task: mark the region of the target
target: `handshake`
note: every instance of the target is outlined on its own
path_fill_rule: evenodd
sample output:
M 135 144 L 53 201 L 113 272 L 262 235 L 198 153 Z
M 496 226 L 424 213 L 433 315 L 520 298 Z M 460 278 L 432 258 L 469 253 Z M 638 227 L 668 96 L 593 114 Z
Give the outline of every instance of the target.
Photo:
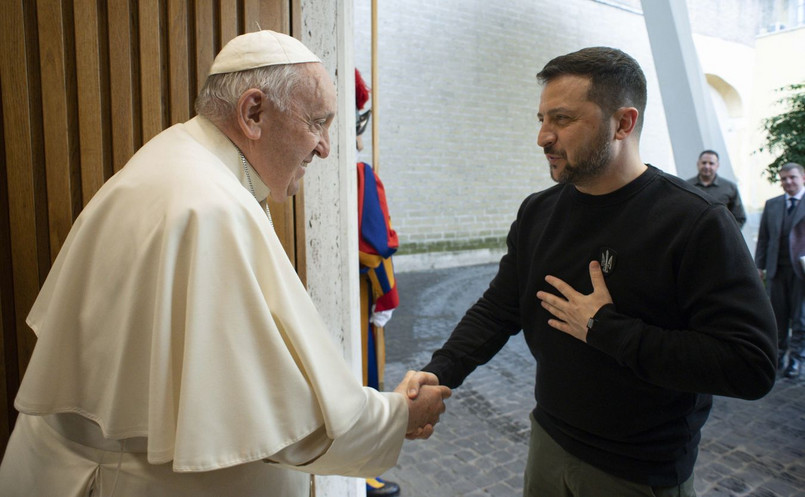
M 433 434 L 434 426 L 439 420 L 440 414 L 445 411 L 444 400 L 450 397 L 452 393 L 450 388 L 439 385 L 438 379 L 434 374 L 422 371 L 408 371 L 403 379 L 393 391 L 406 397 L 409 410 L 408 426 L 406 433 L 406 438 L 411 440 L 416 439 L 427 439 Z

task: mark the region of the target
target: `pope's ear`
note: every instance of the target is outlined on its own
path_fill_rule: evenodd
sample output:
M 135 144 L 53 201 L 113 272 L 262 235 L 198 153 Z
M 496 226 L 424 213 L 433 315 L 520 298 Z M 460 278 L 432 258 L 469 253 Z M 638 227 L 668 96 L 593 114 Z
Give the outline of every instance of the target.
M 238 126 L 246 138 L 252 140 L 256 140 L 260 138 L 262 133 L 262 126 L 267 108 L 267 100 L 263 92 L 255 88 L 251 88 L 243 93 L 238 100 L 236 107 L 236 117 Z

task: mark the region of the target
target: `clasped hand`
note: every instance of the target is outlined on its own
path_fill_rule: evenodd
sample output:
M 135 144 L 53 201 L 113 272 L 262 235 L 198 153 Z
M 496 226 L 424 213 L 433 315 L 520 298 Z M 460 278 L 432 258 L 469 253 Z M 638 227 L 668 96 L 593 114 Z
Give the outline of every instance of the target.
M 603 306 L 613 302 L 605 282 L 603 273 L 599 262 L 593 260 L 588 267 L 593 288 L 592 294 L 585 295 L 578 292 L 563 280 L 550 275 L 546 276 L 545 281 L 558 290 L 562 297 L 543 291 L 538 291 L 536 295 L 542 306 L 556 318 L 548 320 L 548 324 L 554 328 L 585 342 L 587 341 L 587 323 L 598 311 Z
M 408 371 L 403 379 L 394 391 L 403 395 L 407 400 L 409 411 L 409 416 L 406 434 L 406 439 L 428 439 L 433 433 L 434 427 L 439 420 L 440 414 L 445 411 L 444 400 L 450 397 L 452 393 L 449 387 L 438 385 L 438 379 L 434 374 L 422 371 Z

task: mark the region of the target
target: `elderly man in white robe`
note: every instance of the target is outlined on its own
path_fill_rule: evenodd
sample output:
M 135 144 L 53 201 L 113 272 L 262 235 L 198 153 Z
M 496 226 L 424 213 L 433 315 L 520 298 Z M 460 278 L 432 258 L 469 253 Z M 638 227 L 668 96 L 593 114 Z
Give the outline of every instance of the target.
M 329 154 L 329 129 L 336 108 L 335 88 L 319 59 L 299 41 L 278 33 L 262 31 L 234 38 L 217 56 L 196 105 L 199 116 L 163 131 L 139 150 L 125 167 L 104 185 L 77 219 L 27 319 L 39 339 L 14 404 L 20 413 L 0 470 L 0 496 L 257 496 L 308 497 L 309 473 L 372 477 L 395 465 L 404 438 L 428 438 L 451 392 L 428 373 L 409 372 L 394 392 L 383 393 L 361 386 L 348 370 L 271 227 L 266 197 L 281 201 L 294 194 L 309 162 Z M 406 390 L 422 385 L 412 400 Z

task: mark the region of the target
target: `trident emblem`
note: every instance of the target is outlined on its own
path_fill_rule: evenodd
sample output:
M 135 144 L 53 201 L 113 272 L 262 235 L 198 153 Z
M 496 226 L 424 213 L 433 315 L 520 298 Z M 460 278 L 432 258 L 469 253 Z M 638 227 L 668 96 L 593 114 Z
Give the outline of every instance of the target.
M 616 260 L 616 252 L 610 248 L 604 246 L 601 250 L 601 256 L 599 261 L 601 265 L 602 271 L 605 275 L 609 275 L 613 271 Z

